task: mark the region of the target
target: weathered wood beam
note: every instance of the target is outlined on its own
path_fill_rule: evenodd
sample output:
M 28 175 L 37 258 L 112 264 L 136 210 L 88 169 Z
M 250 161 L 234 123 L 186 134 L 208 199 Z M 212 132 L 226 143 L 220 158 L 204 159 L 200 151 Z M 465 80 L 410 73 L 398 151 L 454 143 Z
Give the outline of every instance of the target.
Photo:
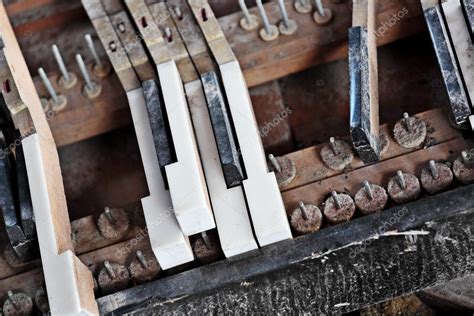
M 474 273 L 472 235 L 474 219 L 474 186 L 468 186 L 359 219 L 295 239 L 286 241 L 255 251 L 253 256 L 244 256 L 203 267 L 98 299 L 101 313 L 123 313 L 129 311 L 148 313 L 155 311 L 161 313 L 186 313 L 198 310 L 210 313 L 271 313 L 286 310 L 303 313 L 312 312 L 319 314 L 344 313 L 430 287 Z

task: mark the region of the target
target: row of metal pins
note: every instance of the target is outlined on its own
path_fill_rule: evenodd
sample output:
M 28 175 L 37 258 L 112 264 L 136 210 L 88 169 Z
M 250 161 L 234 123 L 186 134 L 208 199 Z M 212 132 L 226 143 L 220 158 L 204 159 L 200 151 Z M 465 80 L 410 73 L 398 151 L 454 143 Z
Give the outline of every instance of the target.
M 77 78 L 74 73 L 68 71 L 60 51 L 57 45 L 53 45 L 52 49 L 54 57 L 58 65 L 61 75 L 59 83 L 63 88 L 70 89 L 77 83 Z M 75 58 L 85 82 L 84 91 L 88 97 L 93 98 L 97 97 L 101 93 L 101 88 L 99 84 L 93 81 L 81 55 L 80 54 L 76 54 Z M 60 110 L 66 105 L 67 101 L 63 96 L 57 93 L 43 68 L 39 67 L 38 72 L 47 90 L 50 95 L 53 106 L 53 108 Z M 107 68 L 100 59 L 90 34 L 86 34 L 85 37 L 86 42 L 95 62 L 94 69 L 97 70 L 97 74 L 103 74 L 107 73 Z
M 284 0 L 278 0 L 278 4 L 282 20 L 278 28 L 269 22 L 268 16 L 263 5 L 262 0 L 256 0 L 258 12 L 263 23 L 263 27 L 260 31 L 260 35 L 263 40 L 268 41 L 276 39 L 280 33 L 284 35 L 290 35 L 297 31 L 297 23 L 289 18 L 287 9 L 286 9 Z M 248 8 L 244 0 L 239 0 L 239 5 L 244 16 L 240 23 L 241 27 L 245 30 L 250 31 L 258 27 L 259 23 L 257 17 L 249 12 Z M 309 4 L 309 0 L 296 0 L 295 5 L 296 10 L 301 13 L 308 13 L 311 9 L 311 5 Z M 314 0 L 317 14 L 322 17 L 326 17 L 326 12 L 321 0 Z

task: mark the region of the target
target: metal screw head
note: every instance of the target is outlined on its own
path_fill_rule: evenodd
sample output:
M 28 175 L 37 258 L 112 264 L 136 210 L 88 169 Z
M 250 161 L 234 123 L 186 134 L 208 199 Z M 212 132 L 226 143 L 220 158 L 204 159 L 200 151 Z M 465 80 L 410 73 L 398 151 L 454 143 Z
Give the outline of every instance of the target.
M 437 166 L 435 161 L 434 160 L 430 160 L 429 164 L 429 168 L 432 176 L 434 180 L 438 179 L 439 175 L 438 167 Z
M 402 190 L 406 190 L 407 186 L 406 188 L 406 183 L 404 175 L 402 171 L 400 170 L 398 170 L 397 173 L 397 177 L 399 184 L 402 189 Z
M 142 253 L 139 249 L 136 253 L 137 258 L 144 269 L 148 269 L 149 267 L 145 257 L 143 253 Z
M 336 191 L 332 191 L 331 194 L 333 198 L 335 204 L 338 209 L 341 209 L 341 206 L 338 195 Z
M 116 277 L 116 275 L 114 271 L 112 266 L 108 260 L 106 261 L 104 261 L 104 266 L 107 272 L 111 279 L 115 279 Z
M 299 201 L 298 203 L 299 207 L 301 210 L 301 212 L 303 219 L 307 221 L 308 219 L 308 212 L 305 205 L 302 201 Z
M 366 179 L 363 183 L 364 187 L 366 191 L 367 195 L 371 201 L 374 199 L 373 193 L 369 182 Z
M 268 157 L 269 160 L 275 170 L 279 173 L 282 171 L 281 167 L 277 160 L 276 159 L 273 154 L 269 154 Z

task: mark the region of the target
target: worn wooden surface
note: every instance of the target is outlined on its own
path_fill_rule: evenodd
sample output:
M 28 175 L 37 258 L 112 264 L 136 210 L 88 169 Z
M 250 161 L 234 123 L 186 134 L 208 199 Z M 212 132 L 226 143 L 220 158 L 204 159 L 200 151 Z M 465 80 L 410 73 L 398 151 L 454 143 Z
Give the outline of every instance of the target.
M 296 188 L 340 174 L 341 172 L 331 170 L 325 166 L 321 159 L 320 152 L 322 148 L 326 144 L 320 144 L 285 155 L 295 163 L 297 171 L 297 175 L 293 182 L 282 190 L 287 191 Z M 427 144 L 432 145 L 442 143 L 457 138 L 461 137 L 461 133 L 450 125 L 448 114 L 446 110 L 442 108 L 431 110 L 415 115 L 428 123 L 428 131 Z M 382 161 L 404 155 L 417 150 L 418 149 L 406 149 L 397 145 L 392 135 L 393 124 L 386 124 L 381 126 L 381 132 L 388 136 L 389 142 L 388 150 L 382 156 Z M 349 170 L 361 168 L 365 164 L 356 156 L 354 160 L 351 164 Z
M 474 272 L 472 235 L 474 215 L 474 191 L 472 185 L 443 194 L 425 199 L 370 216 L 362 218 L 312 234 L 266 247 L 252 253 L 200 268 L 98 299 L 101 313 L 116 313 L 133 312 L 137 314 L 149 312 L 190 314 L 197 311 L 204 313 L 260 313 L 311 312 L 321 314 L 347 312 L 446 282 Z
M 260 39 L 258 33 L 260 27 L 251 32 L 243 30 L 238 24 L 243 14 L 239 12 L 219 18 L 219 22 L 243 70 L 247 84 L 251 87 L 301 71 L 315 65 L 347 57 L 347 43 L 348 29 L 351 25 L 351 1 L 345 1 L 340 4 L 329 2 L 324 4 L 333 12 L 334 19 L 326 26 L 319 26 L 314 23 L 311 14 L 300 14 L 295 11 L 292 5 L 286 5 L 290 18 L 297 20 L 298 28 L 296 33 L 290 36 L 280 36 L 275 41 L 265 42 Z M 426 29 L 423 18 L 419 1 L 414 0 L 392 1 L 379 1 L 376 30 L 381 34 L 377 38 L 377 45 L 382 45 L 390 43 L 398 39 L 421 32 Z M 277 2 L 269 2 L 265 7 L 271 23 L 278 23 L 281 18 Z M 405 7 L 408 11 L 395 23 L 389 23 L 393 15 L 403 11 Z M 258 16 L 255 8 L 251 8 L 251 12 Z

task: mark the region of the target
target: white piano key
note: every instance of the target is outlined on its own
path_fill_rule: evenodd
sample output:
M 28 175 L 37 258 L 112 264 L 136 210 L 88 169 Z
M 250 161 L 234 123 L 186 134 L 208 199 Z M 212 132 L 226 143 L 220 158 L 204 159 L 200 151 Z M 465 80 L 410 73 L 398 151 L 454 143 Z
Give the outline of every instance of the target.
M 221 246 L 226 257 L 230 257 L 236 255 L 258 248 L 254 238 L 242 188 L 239 186 L 228 189 L 225 180 L 219 158 L 216 141 L 213 132 L 206 101 L 201 81 L 197 80 L 184 85 L 194 126 L 205 173 Z
M 293 237 L 291 231 L 282 199 L 274 173 L 268 171 L 265 155 L 246 84 L 240 67 L 237 61 L 233 61 L 220 66 L 221 74 L 240 147 L 247 175 L 247 179 L 242 182 L 244 188 L 254 228 L 259 244 L 263 246 Z
M 48 295 L 48 299 L 52 315 L 98 315 L 97 305 L 83 306 L 88 302 L 95 302 L 92 275 L 87 268 L 75 255 L 71 250 L 58 249 L 61 242 L 56 239 L 55 225 L 61 225 L 61 223 L 55 223 L 54 204 L 49 195 L 42 152 L 40 148 L 40 136 L 36 133 L 22 140 L 22 145 L 24 149 L 25 159 L 34 214 L 44 276 Z M 83 276 L 87 275 L 89 280 L 80 280 L 90 287 L 79 292 L 77 286 L 78 282 L 77 275 Z M 80 294 L 88 296 L 81 298 Z
M 142 204 L 150 240 L 153 251 L 162 269 L 168 269 L 193 260 L 194 259 L 188 238 L 184 236 L 176 220 L 173 209 L 169 192 L 165 189 L 164 180 L 159 165 L 154 144 L 149 118 L 142 89 L 139 88 L 134 90 L 127 92 L 127 96 L 138 141 L 150 194 L 151 195 L 142 199 Z
M 468 94 L 471 101 L 474 101 L 474 48 L 464 16 L 461 4 L 459 0 L 449 0 L 441 4 L 447 21 L 449 32 L 451 36 L 455 52 L 460 65 L 462 75 L 466 84 Z
M 165 167 L 172 201 L 176 216 L 183 233 L 188 236 L 215 228 L 215 224 L 199 154 L 198 153 L 193 129 L 181 79 L 178 70 L 174 61 L 170 61 L 157 65 L 158 75 L 160 79 L 161 87 L 176 154 L 177 162 Z

